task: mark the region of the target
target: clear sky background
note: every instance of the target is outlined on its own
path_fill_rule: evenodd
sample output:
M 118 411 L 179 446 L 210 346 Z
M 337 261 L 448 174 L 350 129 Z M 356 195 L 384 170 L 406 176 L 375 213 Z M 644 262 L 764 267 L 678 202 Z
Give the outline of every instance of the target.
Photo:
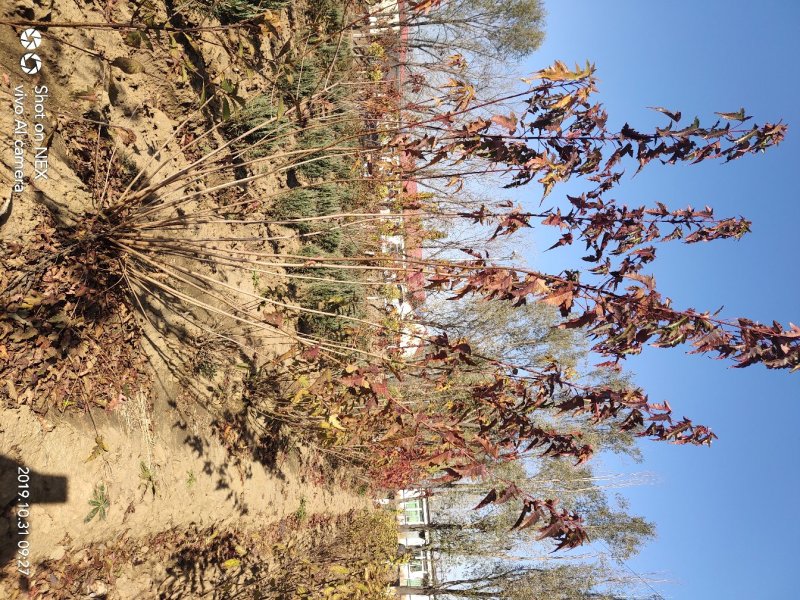
M 533 72 L 559 59 L 571 63 L 589 60 L 597 64 L 601 94 L 613 126 L 629 121 L 634 128 L 666 123 L 666 118 L 645 108 L 660 105 L 712 123 L 715 111 L 735 111 L 744 106 L 757 122 L 783 120 L 791 126 L 785 143 L 767 153 L 731 163 L 673 167 L 653 164 L 632 180 L 629 176 L 614 197 L 632 205 L 660 200 L 673 208 L 710 204 L 719 216 L 743 215 L 753 221 L 753 232 L 739 241 L 663 245 L 652 268 L 662 292 L 673 299 L 675 306 L 713 310 L 724 305 L 723 315 L 800 324 L 800 197 L 800 3 L 792 0 L 751 2 L 724 0 L 645 2 L 638 0 L 548 0 L 547 38 L 541 49 L 524 62 L 523 71 Z M 652 401 L 669 400 L 676 413 L 712 427 L 720 438 L 712 448 L 681 447 L 643 441 L 644 465 L 607 463 L 607 469 L 656 472 L 659 483 L 623 491 L 634 512 L 658 523 L 659 538 L 628 564 L 638 572 L 663 574 L 673 582 L 654 586 L 666 599 L 798 599 L 800 507 L 800 373 L 767 370 L 759 365 L 737 371 L 726 363 L 672 349 L 650 349 L 627 363 L 637 382 L 649 392 Z M 565 268 L 565 254 L 533 250 L 528 258 L 533 265 L 557 269 Z M 538 238 L 537 248 L 546 248 L 550 239 Z M 556 188 L 553 195 L 574 190 Z

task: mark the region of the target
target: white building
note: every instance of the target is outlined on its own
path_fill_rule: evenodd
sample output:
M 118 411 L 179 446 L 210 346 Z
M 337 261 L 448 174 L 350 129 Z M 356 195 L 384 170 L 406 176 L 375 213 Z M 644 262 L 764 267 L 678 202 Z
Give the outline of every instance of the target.
M 430 498 L 417 490 L 401 490 L 397 498 L 398 521 L 399 527 L 398 542 L 405 547 L 410 556 L 408 561 L 400 566 L 399 585 L 412 587 L 421 586 L 433 581 L 435 576 L 434 563 L 434 553 L 429 547 L 431 542 L 430 531 L 424 527 L 432 522 L 430 510 Z M 402 600 L 427 600 L 428 596 L 414 595 L 401 595 Z

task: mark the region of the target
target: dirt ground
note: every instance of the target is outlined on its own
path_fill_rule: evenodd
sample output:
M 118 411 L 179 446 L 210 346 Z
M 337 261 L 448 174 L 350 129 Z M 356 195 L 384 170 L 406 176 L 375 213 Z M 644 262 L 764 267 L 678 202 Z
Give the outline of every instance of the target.
M 146 545 L 156 534 L 176 529 L 204 528 L 257 532 L 301 510 L 310 515 L 338 515 L 369 506 L 367 499 L 334 486 L 317 486 L 304 473 L 309 458 L 302 448 L 281 455 L 274 469 L 250 460 L 234 466 L 220 440 L 186 424 L 174 413 L 152 413 L 146 398 L 136 398 L 112 414 L 97 415 L 97 432 L 85 418 L 73 418 L 54 424 L 24 408 L 3 414 L 0 448 L 8 449 L 16 462 L 35 473 L 30 513 L 29 558 L 33 564 L 45 558 L 57 561 L 83 548 L 127 536 L 131 543 Z M 109 503 L 106 520 L 96 517 L 86 524 L 95 485 L 105 481 Z M 137 598 L 137 589 L 150 589 L 147 577 L 127 581 L 123 575 L 115 587 L 121 598 Z M 59 502 L 45 503 L 54 494 L 40 476 L 66 476 L 66 498 Z M 15 489 L 16 469 L 8 469 L 3 476 L 3 491 Z M 16 564 L 9 564 L 7 583 L 14 587 Z M 99 436 L 105 449 L 91 459 Z M 3 537 L 9 536 L 7 520 L 3 520 Z M 153 479 L 143 478 L 143 463 L 147 468 Z M 7 504 L 8 494 L 4 491 L 3 500 Z
M 302 447 L 280 446 L 255 455 L 240 451 L 220 415 L 236 413 L 242 382 L 238 355 L 228 353 L 210 373 L 190 369 L 200 350 L 175 334 L 177 316 L 148 320 L 130 316 L 130 307 L 114 321 L 98 325 L 70 356 L 80 368 L 38 370 L 25 386 L 13 378 L 29 364 L 47 364 L 47 350 L 30 343 L 30 357 L 18 350 L 28 330 L 15 323 L 0 325 L 0 366 L 6 366 L 5 381 L 0 382 L 0 453 L 4 465 L 0 491 L 2 566 L 0 597 L 13 597 L 20 589 L 19 568 L 28 563 L 54 569 L 76 555 L 125 540 L 144 551 L 159 536 L 235 530 L 253 535 L 294 515 L 331 517 L 368 506 L 367 499 L 319 477 L 315 456 Z M 21 74 L 19 29 L 0 25 L 0 121 L 5 145 L 0 160 L 0 241 L 24 260 L 30 242 L 54 221 L 75 222 L 96 205 L 98 187 L 126 166 L 149 177 L 161 166 L 160 177 L 188 165 L 196 157 L 183 149 L 185 140 L 172 133 L 187 116 L 196 120 L 187 130 L 191 135 L 203 130 L 204 120 L 196 110 L 200 93 L 195 77 L 179 65 L 188 57 L 209 81 L 236 80 L 239 94 L 246 98 L 269 85 L 259 73 L 292 31 L 291 11 L 282 11 L 271 20 L 268 36 L 255 40 L 230 32 L 212 32 L 178 48 L 162 40 L 152 46 L 116 30 L 77 28 L 45 31 L 41 48 L 43 69 L 33 76 Z M 73 22 L 127 21 L 135 7 L 126 3 L 67 0 L 41 1 L 23 0 L 0 8 L 0 18 Z M 31 181 L 23 193 L 9 194 L 15 182 L 12 142 L 15 121 L 14 94 L 20 84 L 25 90 L 24 115 L 31 125 L 41 121 L 49 156 L 47 180 Z M 90 597 L 129 598 L 152 597 L 168 576 L 164 563 L 144 568 L 129 564 L 116 572 L 113 584 L 92 579 L 83 588 Z M 18 554 L 19 474 L 30 474 L 27 555 Z M 272 176 L 254 183 L 242 192 L 255 198 L 286 183 Z M 286 352 L 287 341 L 260 342 L 260 359 L 267 360 Z M 40 118 L 35 115 L 35 86 L 48 87 Z M 253 292 L 257 283 L 231 273 L 229 284 Z M 145 3 L 159 13 L 165 18 L 165 4 Z M 206 226 L 186 235 L 216 234 Z

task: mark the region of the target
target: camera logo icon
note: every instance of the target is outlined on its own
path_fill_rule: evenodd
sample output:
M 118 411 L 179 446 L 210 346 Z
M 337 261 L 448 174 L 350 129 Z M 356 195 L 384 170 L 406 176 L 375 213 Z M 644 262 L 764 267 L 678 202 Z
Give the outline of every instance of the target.
M 40 32 L 32 27 L 23 31 L 20 36 L 20 41 L 23 47 L 28 50 L 34 50 L 38 48 L 43 40 Z
M 32 75 L 38 73 L 42 66 L 42 60 L 37 54 L 29 52 L 23 55 L 20 61 L 21 68 L 25 74 Z

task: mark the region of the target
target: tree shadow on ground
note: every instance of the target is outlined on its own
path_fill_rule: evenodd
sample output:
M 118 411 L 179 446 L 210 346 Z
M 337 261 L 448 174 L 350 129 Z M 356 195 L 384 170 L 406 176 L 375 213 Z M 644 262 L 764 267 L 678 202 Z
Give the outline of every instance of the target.
M 189 597 L 202 597 L 216 600 L 258 597 L 251 593 L 257 588 L 265 568 L 257 561 L 245 561 L 240 559 L 241 549 L 234 534 L 228 532 L 220 534 L 210 529 L 200 530 L 186 531 L 186 537 L 173 552 L 169 560 L 169 565 L 166 569 L 167 576 L 158 586 L 158 598 L 164 600 L 176 600 Z

